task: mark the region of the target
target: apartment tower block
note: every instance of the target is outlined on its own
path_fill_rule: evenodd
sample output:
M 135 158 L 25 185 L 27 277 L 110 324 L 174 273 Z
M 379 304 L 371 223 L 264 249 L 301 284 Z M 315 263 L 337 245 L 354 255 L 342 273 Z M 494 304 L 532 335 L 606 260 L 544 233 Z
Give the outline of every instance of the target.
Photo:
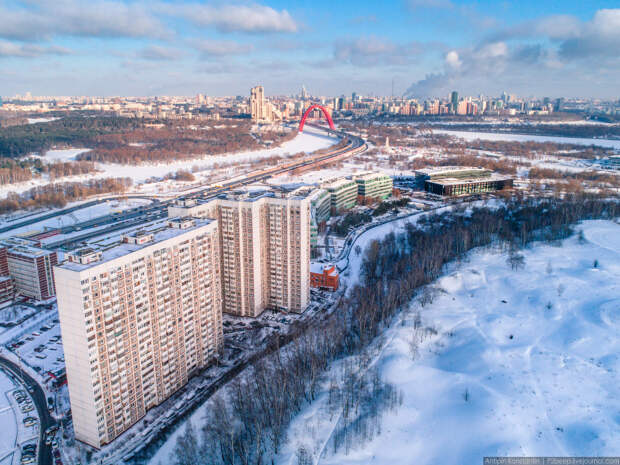
M 218 224 L 214 220 L 185 218 L 147 224 L 140 229 L 124 235 L 120 242 L 79 249 L 68 254 L 68 261 L 55 267 L 58 304 L 75 434 L 77 439 L 98 448 L 114 439 L 142 418 L 148 409 L 159 404 L 187 383 L 192 374 L 209 363 L 221 347 L 223 336 L 222 332 Z

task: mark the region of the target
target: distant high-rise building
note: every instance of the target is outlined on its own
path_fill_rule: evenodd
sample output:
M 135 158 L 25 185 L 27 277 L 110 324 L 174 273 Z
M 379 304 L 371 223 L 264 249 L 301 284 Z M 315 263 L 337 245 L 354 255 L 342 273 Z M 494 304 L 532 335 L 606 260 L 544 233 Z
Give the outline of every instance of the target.
M 250 96 L 250 109 L 252 121 L 257 122 L 271 122 L 274 118 L 274 110 L 271 104 L 264 99 L 264 90 L 263 86 L 256 86 L 251 89 Z
M 456 113 L 458 109 L 459 96 L 457 91 L 452 91 L 450 100 L 452 113 Z
M 308 98 L 308 94 L 306 89 L 304 84 L 303 86 L 302 84 L 301 94 L 300 92 L 300 97 L 302 100 L 306 100 Z
M 250 107 L 251 117 L 253 121 L 260 121 L 265 119 L 265 111 L 264 90 L 263 86 L 256 86 L 251 89 L 250 98 Z

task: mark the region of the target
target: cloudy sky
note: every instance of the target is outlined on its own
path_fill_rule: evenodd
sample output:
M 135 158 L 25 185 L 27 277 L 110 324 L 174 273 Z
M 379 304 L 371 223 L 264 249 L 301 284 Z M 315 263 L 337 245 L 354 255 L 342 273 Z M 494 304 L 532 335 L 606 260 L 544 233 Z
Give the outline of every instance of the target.
M 192 95 L 199 92 L 211 95 L 246 95 L 250 86 L 262 82 L 268 95 L 298 93 L 303 83 L 313 95 L 363 94 L 388 95 L 392 92 L 420 97 L 444 95 L 453 88 L 465 94 L 497 95 L 503 91 L 524 96 L 573 96 L 620 99 L 620 10 L 618 1 L 571 0 L 469 1 L 449 0 L 328 0 L 295 1 L 103 0 L 0 0 L 0 95 L 8 96 L 29 91 L 36 95 Z

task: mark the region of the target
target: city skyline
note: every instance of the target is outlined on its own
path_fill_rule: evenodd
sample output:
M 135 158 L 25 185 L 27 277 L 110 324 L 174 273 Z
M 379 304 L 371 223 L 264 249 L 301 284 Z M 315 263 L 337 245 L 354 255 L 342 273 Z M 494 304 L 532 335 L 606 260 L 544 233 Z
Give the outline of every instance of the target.
M 296 94 L 304 83 L 311 95 L 340 95 L 354 91 L 368 95 L 402 95 L 421 98 L 443 96 L 455 88 L 463 95 L 498 95 L 505 90 L 524 96 L 618 98 L 616 81 L 620 78 L 620 53 L 615 45 L 620 39 L 620 11 L 613 2 L 546 4 L 544 13 L 536 2 L 504 3 L 439 0 L 413 0 L 388 2 L 378 11 L 373 2 L 314 2 L 311 7 L 298 3 L 275 1 L 258 3 L 133 2 L 98 0 L 84 4 L 68 0 L 53 3 L 9 1 L 0 3 L 0 74 L 3 84 L 0 94 L 5 96 L 30 92 L 34 95 L 189 95 L 197 93 L 212 95 L 245 95 L 249 87 L 264 82 L 268 95 Z

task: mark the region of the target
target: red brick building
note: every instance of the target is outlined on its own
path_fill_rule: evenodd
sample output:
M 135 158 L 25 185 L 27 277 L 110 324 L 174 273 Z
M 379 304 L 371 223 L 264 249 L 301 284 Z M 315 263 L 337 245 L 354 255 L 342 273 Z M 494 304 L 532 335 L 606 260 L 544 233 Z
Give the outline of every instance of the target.
M 9 276 L 8 259 L 7 248 L 0 245 L 0 305 L 6 302 L 13 300 L 14 296 L 14 284 L 13 279 Z
M 310 283 L 311 287 L 316 288 L 327 289 L 333 291 L 337 291 L 339 284 L 339 275 L 335 266 L 330 264 L 326 265 L 322 264 L 311 264 L 310 277 Z

